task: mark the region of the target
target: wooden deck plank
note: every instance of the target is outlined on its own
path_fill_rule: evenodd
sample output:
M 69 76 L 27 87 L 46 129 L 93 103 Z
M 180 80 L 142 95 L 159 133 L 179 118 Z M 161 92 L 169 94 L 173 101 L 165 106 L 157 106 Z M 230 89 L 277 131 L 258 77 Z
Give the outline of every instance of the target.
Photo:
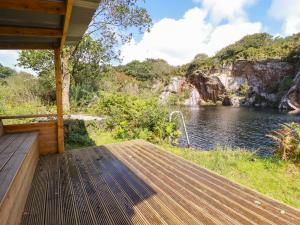
M 61 201 L 61 205 L 62 219 L 61 224 L 74 225 L 79 225 L 79 219 L 78 212 L 75 207 L 75 201 L 74 196 L 75 194 L 73 189 L 71 186 L 71 182 L 69 172 L 66 168 L 68 168 L 67 159 L 66 161 L 65 155 L 58 155 L 58 162 L 60 177 L 60 185 Z
M 178 184 L 172 179 L 165 175 L 159 171 L 154 171 L 157 169 L 148 164 L 145 165 L 141 159 L 135 160 L 137 158 L 129 154 L 129 156 L 124 153 L 125 149 L 124 147 L 121 151 L 117 151 L 117 146 L 113 146 L 110 150 L 112 150 L 116 156 L 121 152 L 118 159 L 122 159 L 128 167 L 135 171 L 140 171 L 143 175 L 143 179 L 147 179 L 146 177 L 151 178 L 148 182 L 149 186 L 155 185 L 161 187 L 162 190 L 169 194 L 195 217 L 200 221 L 202 221 L 206 224 L 232 224 L 236 223 L 227 216 L 228 213 L 230 213 L 229 208 L 226 214 L 222 213 L 218 208 L 210 205 L 213 202 L 206 201 L 202 198 L 200 198 L 195 194 L 187 190 L 182 186 Z M 220 204 L 217 206 L 222 207 Z M 148 167 L 150 169 L 144 169 Z M 245 224 L 247 224 L 245 220 Z
M 10 134 L 12 135 L 5 135 L 1 137 L 0 142 L 0 154 L 12 143 L 16 136 L 15 134 Z
M 101 147 L 95 152 L 100 153 L 107 155 L 108 159 L 113 163 L 114 169 L 119 171 L 120 175 L 125 178 L 125 182 L 127 182 L 132 188 L 136 190 L 144 201 L 148 201 L 150 205 L 158 204 L 157 207 L 162 206 L 158 209 L 156 211 L 161 213 L 163 211 L 167 211 L 166 213 L 172 214 L 173 219 L 176 218 L 185 224 L 194 224 L 201 223 L 197 220 L 192 218 L 190 214 L 182 208 L 179 207 L 173 199 L 168 197 L 168 196 L 155 191 L 155 190 L 148 187 L 140 180 L 142 179 L 137 178 L 135 174 L 122 164 L 118 163 L 118 160 L 111 154 L 107 154 L 107 151 L 104 151 Z M 161 215 L 164 216 L 166 221 L 170 222 L 170 215 Z M 167 204 L 163 203 L 166 202 Z
M 124 175 L 125 170 L 120 173 L 116 170 L 115 166 L 112 164 L 113 160 L 106 155 L 104 150 L 100 153 L 98 149 L 96 151 L 99 157 L 103 157 L 98 162 L 102 162 L 104 166 L 103 169 L 109 173 L 109 175 L 113 181 L 112 187 L 118 187 L 126 197 L 130 199 L 132 205 L 138 205 L 136 208 L 140 213 L 144 215 L 145 219 L 151 223 L 149 224 L 169 224 L 171 223 L 175 225 L 177 224 L 181 224 L 175 217 L 170 215 L 172 213 L 168 213 L 164 207 L 151 199 L 150 200 L 151 195 L 147 195 L 143 197 L 140 194 L 137 190 L 128 184 Z M 117 168 L 123 166 L 116 161 L 115 161 Z M 131 176 L 134 177 L 134 175 Z
M 32 182 L 32 186 L 28 196 L 22 218 L 21 225 L 40 224 L 44 224 L 45 218 L 46 203 L 47 193 L 48 179 L 49 181 L 48 172 L 48 166 L 46 166 L 47 161 L 45 158 L 41 158 L 36 169 L 34 177 Z
M 87 199 L 90 205 L 91 209 L 94 214 L 94 223 L 97 224 L 111 224 L 111 217 L 105 208 L 105 206 L 102 194 L 105 194 L 100 192 L 103 190 L 101 190 L 100 189 L 98 193 L 97 187 L 95 184 L 95 182 L 89 174 L 84 164 L 85 163 L 91 163 L 83 160 L 86 157 L 81 157 L 77 154 L 72 155 L 72 156 L 75 160 L 76 164 L 75 165 L 80 174 L 80 179 L 85 190 L 87 195 Z M 99 203 L 103 207 L 98 207 Z
M 38 134 L 34 132 L 34 133 L 26 133 L 11 135 L 14 139 L 9 146 L 8 146 L 1 152 L 0 156 L 1 160 L 0 171 L 0 224 L 10 225 L 19 224 L 31 185 L 37 163 L 39 158 L 38 147 Z
M 109 224 L 113 225 L 126 224 L 162 224 L 166 225 L 195 224 L 201 224 L 205 225 L 214 224 L 300 224 L 300 215 L 298 210 L 273 200 L 247 188 L 241 186 L 196 165 L 164 151 L 144 141 L 132 141 L 123 143 L 66 152 L 65 154 L 44 157 L 39 165 L 27 203 L 24 211 L 22 225 L 64 224 Z M 261 204 L 255 204 L 257 200 Z
M 71 154 L 66 157 L 68 167 L 66 168 L 69 172 L 71 184 L 71 186 L 74 192 L 74 206 L 75 208 L 78 213 L 78 223 L 81 224 L 91 225 L 94 224 L 94 220 L 95 216 L 93 212 L 87 199 L 86 193 L 82 184 L 79 176 L 80 176 L 74 163 L 73 157 Z
M 28 137 L 28 135 L 26 134 L 19 134 L 17 135 L 15 134 L 11 136 L 12 141 L 4 148 L 0 154 L 0 171 L 2 171 L 4 167 L 10 159 L 19 148 L 25 142 Z
M 107 220 L 107 223 L 102 223 L 105 224 L 115 224 L 117 219 L 121 216 L 117 213 L 115 219 L 111 211 L 111 209 L 115 208 L 116 209 L 122 209 L 123 213 L 121 217 L 125 216 L 125 221 L 130 224 L 130 219 L 129 221 L 126 215 L 131 214 L 130 207 L 131 203 L 130 203 L 129 199 L 122 195 L 120 195 L 120 191 L 119 189 L 113 193 L 109 186 L 106 185 L 108 185 L 103 174 L 104 172 L 103 167 L 100 163 L 98 166 L 98 162 L 99 158 L 97 157 L 92 157 L 95 156 L 91 154 L 90 153 L 88 157 L 82 157 L 85 159 L 84 164 L 85 165 L 90 176 L 92 180 L 93 184 L 97 191 L 97 193 L 101 200 L 101 204 L 105 213 L 105 216 Z M 110 204 L 106 205 L 109 200 L 105 194 L 107 194 L 108 192 L 110 196 L 115 196 L 112 198 L 116 198 L 116 194 L 118 196 L 119 200 L 119 205 L 112 205 Z M 139 222 L 142 221 L 140 218 L 135 218 L 137 219 L 135 220 L 137 224 L 143 224 Z M 117 190 L 115 188 L 119 188 L 117 187 L 116 186 L 113 190 Z
M 146 161 L 154 163 L 157 167 L 159 169 L 167 171 L 171 171 L 181 178 L 181 184 L 184 185 L 185 183 L 185 187 L 197 194 L 201 191 L 213 193 L 214 199 L 220 201 L 222 204 L 230 206 L 230 207 L 246 217 L 255 218 L 255 222 L 260 223 L 265 223 L 271 224 L 279 222 L 286 223 L 280 219 L 279 215 L 271 214 L 267 211 L 262 210 L 257 210 L 257 205 L 253 202 L 247 204 L 242 197 L 235 195 L 231 194 L 231 191 L 226 191 L 218 186 L 211 183 L 208 183 L 206 179 L 200 179 L 202 178 L 195 179 L 191 179 L 193 176 L 193 174 L 186 174 L 181 172 L 181 170 L 178 170 L 176 165 L 171 167 L 170 164 L 166 164 L 158 158 L 153 158 L 148 152 L 141 150 L 142 148 L 135 146 L 135 150 L 131 150 L 134 152 L 140 157 L 145 159 Z M 172 179 L 176 179 L 176 176 L 171 174 L 167 172 L 169 176 L 174 178 Z
M 26 133 L 28 134 L 23 134 L 19 137 L 18 137 L 16 141 L 12 147 L 9 146 L 9 148 L 8 152 L 3 153 L 2 152 L 1 157 L 3 156 L 0 161 L 1 162 L 0 167 L 0 181 L 1 185 L 0 192 L 0 201 L 2 200 L 7 191 L 8 187 L 11 183 L 11 180 L 16 176 L 17 172 L 21 165 L 21 163 L 24 159 L 28 150 L 33 143 L 36 138 L 37 138 L 37 134 L 35 133 Z M 13 154 L 15 156 L 12 158 Z
M 197 179 L 204 179 L 209 182 L 209 185 L 213 185 L 222 188 L 228 192 L 226 194 L 234 193 L 237 196 L 242 196 L 244 200 L 246 200 L 248 204 L 252 204 L 256 202 L 261 202 L 257 207 L 263 211 L 267 211 L 273 215 L 271 216 L 277 216 L 284 217 L 287 219 L 299 219 L 300 215 L 300 211 L 295 209 L 291 207 L 266 197 L 254 191 L 232 182 L 227 179 L 216 174 L 203 168 L 201 168 L 194 164 L 187 161 L 185 161 L 178 157 L 170 154 L 166 151 L 160 150 L 155 146 L 148 143 L 146 149 L 143 141 L 135 142 L 135 147 L 139 148 L 140 147 L 146 151 L 150 154 L 157 157 L 170 165 L 172 165 L 191 176 L 195 176 Z M 286 214 L 281 214 L 282 210 L 284 210 Z

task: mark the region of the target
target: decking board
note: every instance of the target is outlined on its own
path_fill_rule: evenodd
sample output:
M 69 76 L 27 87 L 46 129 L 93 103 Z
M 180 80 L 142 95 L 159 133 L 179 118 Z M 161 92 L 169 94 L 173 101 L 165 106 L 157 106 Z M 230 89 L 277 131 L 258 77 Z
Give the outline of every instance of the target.
M 38 151 L 38 134 L 34 132 L 30 133 L 11 134 L 1 137 L 1 141 L 3 145 L 0 155 L 0 225 L 12 225 L 19 224 L 24 208 L 27 199 L 27 195 L 30 189 L 32 180 L 39 156 Z
M 143 141 L 132 141 L 123 143 L 71 151 L 62 154 L 43 157 L 39 163 L 23 215 L 22 225 L 64 224 L 85 224 L 89 225 L 104 224 L 169 224 L 173 225 L 188 224 L 281 224 L 300 224 L 300 212 L 296 209 L 266 197 L 256 192 L 232 182 L 214 173 L 199 167 L 174 155 L 159 149 L 155 146 Z

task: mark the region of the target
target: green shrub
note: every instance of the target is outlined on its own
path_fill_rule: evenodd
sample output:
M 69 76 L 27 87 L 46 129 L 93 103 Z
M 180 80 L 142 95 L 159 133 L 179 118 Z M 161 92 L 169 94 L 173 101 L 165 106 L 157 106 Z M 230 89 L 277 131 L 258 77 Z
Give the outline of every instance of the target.
M 281 129 L 274 131 L 269 135 L 268 136 L 277 142 L 278 147 L 276 151 L 275 150 L 275 154 L 280 156 L 283 160 L 299 161 L 300 159 L 300 124 L 294 122 L 290 123 L 283 124 Z
M 242 85 L 241 85 L 239 89 L 239 93 L 243 96 L 247 96 L 249 94 L 250 88 L 248 84 L 244 84 Z
M 68 120 L 64 122 L 65 138 L 65 142 L 67 149 L 75 148 L 80 147 L 94 146 L 95 144 L 93 139 L 93 135 L 96 135 L 97 131 L 101 129 L 101 127 L 97 122 L 93 121 L 72 120 Z
M 112 132 L 114 137 L 120 139 L 144 139 L 156 143 L 165 141 L 170 137 L 176 138 L 179 134 L 175 124 L 167 122 L 168 116 L 168 110 L 158 102 L 158 98 L 143 98 L 124 94 L 103 92 L 101 93 L 97 102 L 89 109 L 90 113 L 108 117 L 105 119 L 105 129 Z
M 55 111 L 53 106 L 45 106 L 41 101 L 36 95 L 36 91 L 38 88 L 38 82 L 36 78 L 29 74 L 23 73 L 18 74 L 10 76 L 4 79 L 0 79 L 2 81 L 0 85 L 0 115 L 13 115 L 36 114 L 41 114 Z

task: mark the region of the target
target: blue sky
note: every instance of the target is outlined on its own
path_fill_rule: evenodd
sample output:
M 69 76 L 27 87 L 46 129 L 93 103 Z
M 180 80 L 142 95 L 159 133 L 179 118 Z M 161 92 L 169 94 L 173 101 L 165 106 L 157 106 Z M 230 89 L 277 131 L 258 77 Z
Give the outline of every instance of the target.
M 275 36 L 285 36 L 300 32 L 300 0 L 150 0 L 143 4 L 148 10 L 153 19 L 154 25 L 150 33 L 142 35 L 136 34 L 132 42 L 123 46 L 122 51 L 123 63 L 127 63 L 134 59 L 143 60 L 146 58 L 162 58 L 174 65 L 179 65 L 190 62 L 196 54 L 201 53 L 212 55 L 222 48 L 238 40 L 246 35 L 261 32 L 267 32 Z
M 187 63 L 197 54 L 201 52 L 212 55 L 221 48 L 238 40 L 245 35 L 260 32 L 267 32 L 273 35 L 278 35 L 285 36 L 300 32 L 300 0 L 146 0 L 146 2 L 141 1 L 140 4 L 146 7 L 152 18 L 154 25 L 150 33 L 142 34 L 136 33 L 132 42 L 121 47 L 122 57 L 125 63 L 135 59 L 142 60 L 146 58 L 162 58 L 174 65 L 178 65 Z M 4 65 L 13 67 L 17 62 L 18 53 L 15 51 L 0 51 L 0 63 Z M 19 71 L 21 68 L 16 67 Z

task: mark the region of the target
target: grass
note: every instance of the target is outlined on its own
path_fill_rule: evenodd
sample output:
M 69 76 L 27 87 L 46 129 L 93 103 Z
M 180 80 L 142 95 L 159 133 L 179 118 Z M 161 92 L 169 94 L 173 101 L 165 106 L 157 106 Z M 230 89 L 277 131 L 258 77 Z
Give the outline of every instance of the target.
M 200 151 L 171 147 L 168 145 L 161 146 L 167 151 L 215 172 L 227 178 L 264 194 L 270 197 L 295 207 L 300 208 L 300 165 L 289 162 L 285 162 L 276 158 L 261 158 L 251 153 L 244 150 L 235 150 L 218 148 L 213 151 Z
M 159 146 L 167 151 L 215 172 L 237 183 L 241 184 L 280 201 L 300 209 L 300 165 L 289 162 L 285 162 L 276 158 L 261 158 L 251 153 L 241 149 L 234 150 L 230 149 L 218 148 L 213 151 L 203 151 L 173 147 L 167 144 L 162 144 Z M 89 136 L 97 146 L 122 142 L 123 140 L 113 138 L 109 132 L 100 131 Z
M 93 141 L 94 141 L 97 146 L 111 144 L 115 143 L 119 143 L 125 140 L 117 139 L 116 139 L 110 134 L 112 133 L 106 132 L 100 132 L 102 131 L 99 132 L 95 135 L 92 136 Z

